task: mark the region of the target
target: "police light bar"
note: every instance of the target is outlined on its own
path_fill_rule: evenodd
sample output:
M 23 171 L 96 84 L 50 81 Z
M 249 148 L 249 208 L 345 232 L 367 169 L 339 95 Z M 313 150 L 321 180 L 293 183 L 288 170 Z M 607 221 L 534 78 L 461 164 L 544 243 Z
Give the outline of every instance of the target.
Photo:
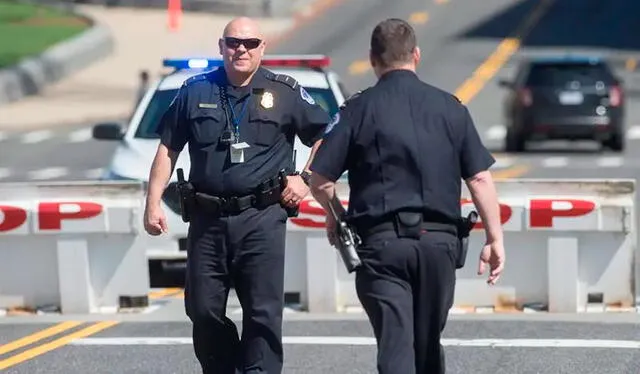
M 261 65 L 267 67 L 271 66 L 274 67 L 278 66 L 289 67 L 302 67 L 319 68 L 328 67 L 331 63 L 330 57 L 322 55 L 274 55 L 272 56 L 264 56 L 261 62 Z
M 205 69 L 222 66 L 223 62 L 221 58 L 185 58 L 181 59 L 180 58 L 176 59 L 163 59 L 163 66 L 167 67 L 171 67 L 177 69 Z

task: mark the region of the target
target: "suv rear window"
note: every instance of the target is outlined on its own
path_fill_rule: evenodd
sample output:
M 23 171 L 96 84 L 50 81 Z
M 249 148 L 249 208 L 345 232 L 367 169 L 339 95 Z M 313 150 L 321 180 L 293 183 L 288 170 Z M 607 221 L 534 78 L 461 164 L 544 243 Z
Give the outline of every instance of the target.
M 156 91 L 152 97 L 137 129 L 134 136 L 135 138 L 152 139 L 156 139 L 160 137 L 156 134 L 156 129 L 162 116 L 177 93 L 177 89 Z M 320 106 L 332 116 L 339 110 L 338 106 L 334 96 L 330 89 L 321 89 L 304 87 L 307 91 Z
M 575 81 L 579 82 L 581 86 L 593 86 L 598 82 L 602 82 L 606 84 L 611 84 L 614 78 L 607 67 L 601 63 L 595 64 L 583 63 L 585 64 L 567 63 L 547 63 L 543 64 L 533 64 L 527 78 L 526 86 L 557 86 L 564 87 L 569 83 Z

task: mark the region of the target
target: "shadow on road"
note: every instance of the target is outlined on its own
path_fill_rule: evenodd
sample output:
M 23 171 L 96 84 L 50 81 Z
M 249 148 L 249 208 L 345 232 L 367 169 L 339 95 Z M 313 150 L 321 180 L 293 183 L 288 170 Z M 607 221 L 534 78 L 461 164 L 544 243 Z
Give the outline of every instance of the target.
M 615 49 L 625 51 L 640 51 L 640 1 L 634 0 L 555 0 L 549 9 L 523 42 L 522 47 L 566 47 Z M 522 0 L 476 25 L 472 28 L 458 35 L 459 38 L 504 38 L 510 36 L 528 16 L 540 0 Z

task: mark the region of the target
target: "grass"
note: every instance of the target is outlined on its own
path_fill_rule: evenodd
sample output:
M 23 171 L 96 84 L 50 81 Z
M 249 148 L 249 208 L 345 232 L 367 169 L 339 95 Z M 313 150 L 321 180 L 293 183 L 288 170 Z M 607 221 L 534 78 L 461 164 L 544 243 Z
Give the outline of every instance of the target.
M 17 63 L 23 58 L 41 53 L 49 47 L 77 34 L 90 27 L 84 19 L 53 8 L 32 4 L 22 3 L 15 0 L 0 0 L 0 69 Z

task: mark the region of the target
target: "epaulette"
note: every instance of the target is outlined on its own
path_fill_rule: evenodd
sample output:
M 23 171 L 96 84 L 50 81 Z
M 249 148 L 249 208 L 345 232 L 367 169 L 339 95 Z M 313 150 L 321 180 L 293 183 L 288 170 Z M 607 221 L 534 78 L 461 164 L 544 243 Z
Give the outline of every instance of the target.
M 266 76 L 268 79 L 282 83 L 288 86 L 292 89 L 296 89 L 298 87 L 298 83 L 295 79 L 290 76 L 283 74 L 267 74 Z
M 369 88 L 362 90 L 360 90 L 358 91 L 353 94 L 347 98 L 345 100 L 341 106 L 340 105 L 340 109 L 344 109 L 350 101 L 351 101 L 360 96 L 363 92 L 367 90 Z
M 190 77 L 183 82 L 183 86 L 186 86 L 198 81 L 204 80 L 208 78 L 208 74 L 210 73 L 206 72 L 208 73 L 203 73 L 195 75 L 191 77 Z

